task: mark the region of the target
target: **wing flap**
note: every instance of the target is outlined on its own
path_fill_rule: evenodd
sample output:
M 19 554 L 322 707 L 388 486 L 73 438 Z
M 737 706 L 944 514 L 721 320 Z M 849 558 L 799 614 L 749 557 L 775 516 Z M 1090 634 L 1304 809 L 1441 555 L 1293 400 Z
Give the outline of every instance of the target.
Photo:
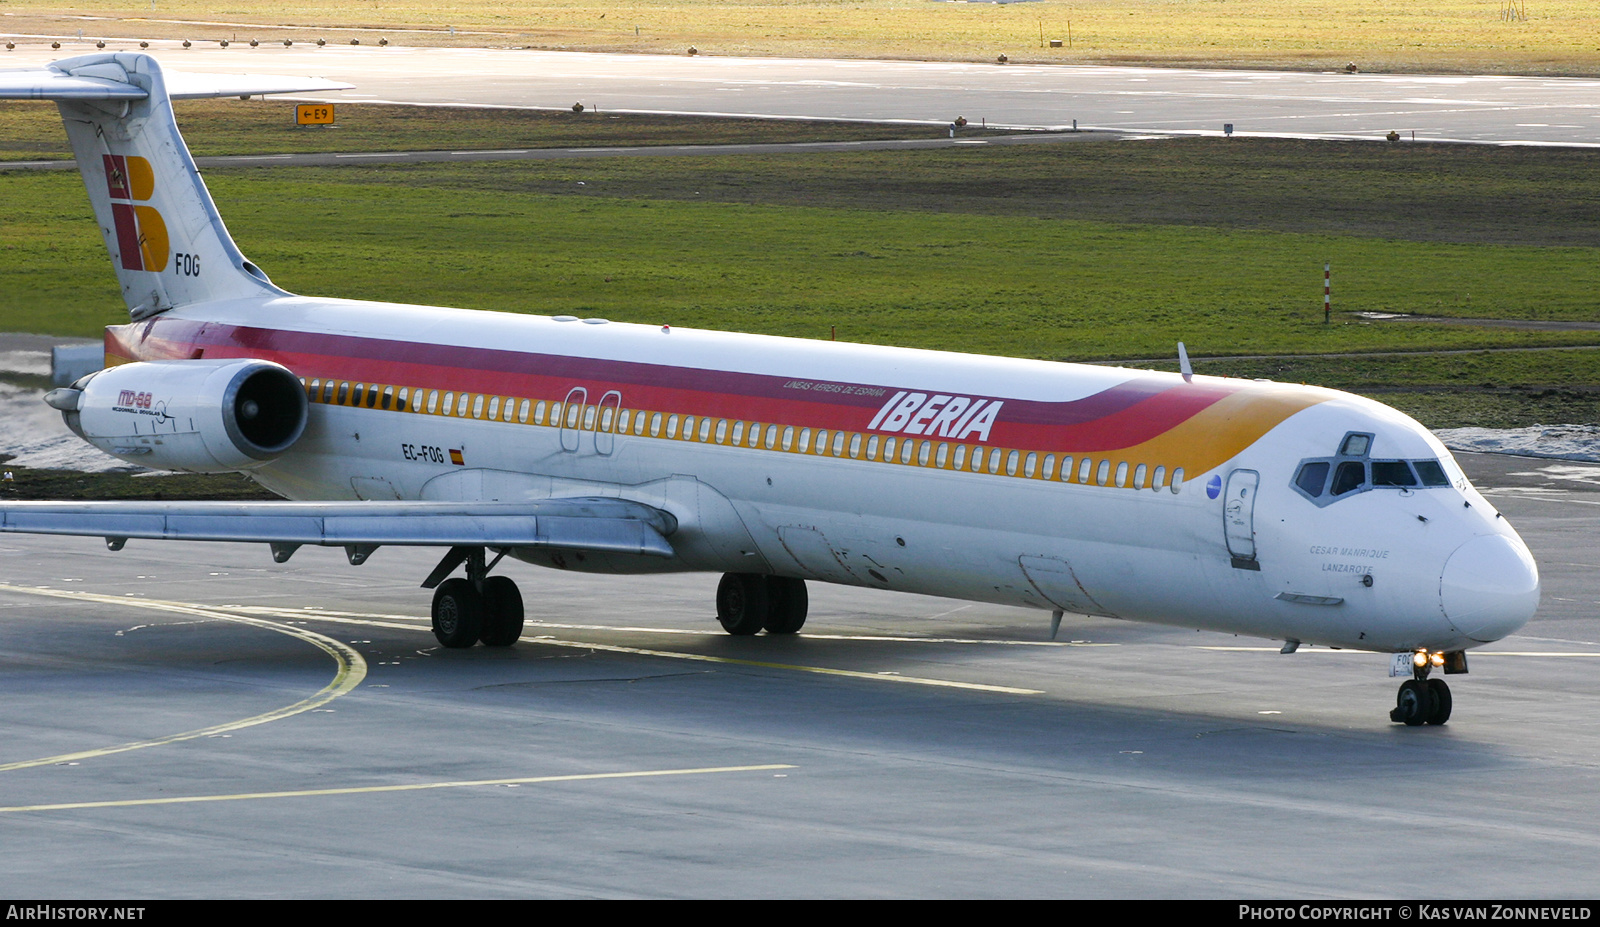
M 99 502 L 85 503 L 19 502 L 0 505 L 0 532 L 147 539 L 246 542 L 326 546 L 370 545 L 425 546 L 539 547 L 671 557 L 675 554 L 666 537 L 677 528 L 672 515 L 634 502 L 600 499 L 575 499 L 511 504 L 476 504 L 409 502 L 314 503 L 301 502 L 221 503 L 207 502 Z

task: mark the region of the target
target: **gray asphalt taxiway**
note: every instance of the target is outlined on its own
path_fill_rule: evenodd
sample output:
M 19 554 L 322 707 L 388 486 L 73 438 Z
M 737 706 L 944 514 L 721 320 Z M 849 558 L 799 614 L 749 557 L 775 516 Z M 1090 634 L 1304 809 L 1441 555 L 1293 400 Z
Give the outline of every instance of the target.
M 149 49 L 167 68 L 200 73 L 249 73 L 328 77 L 356 85 L 349 91 L 322 95 L 321 99 L 430 105 L 565 108 L 577 102 L 606 113 L 642 112 L 947 123 L 961 114 L 973 123 L 1049 129 L 1090 128 L 1123 133 L 1221 134 L 1231 124 L 1240 135 L 1377 139 L 1394 130 L 1404 139 L 1502 144 L 1589 146 L 1600 144 L 1600 81 L 1589 79 L 1463 75 L 1383 74 L 898 61 L 572 53 L 529 49 L 282 45 L 270 34 L 259 48 L 245 47 L 240 39 L 227 49 L 206 41 L 184 49 L 175 41 L 151 41 Z M 20 37 L 15 51 L 0 53 L 0 68 L 40 66 L 53 60 L 97 52 L 92 35 L 51 50 L 44 36 Z M 105 51 L 138 51 L 136 38 L 107 38 Z
M 1310 648 L 1282 656 L 1273 642 L 1071 616 L 1051 643 L 1044 613 L 813 584 L 811 621 L 797 638 L 728 638 L 711 618 L 715 576 L 615 579 L 513 567 L 533 619 L 515 648 L 442 651 L 427 628 L 426 552 L 386 548 L 356 568 L 335 551 L 306 549 L 280 567 L 258 546 L 136 542 L 113 554 L 95 539 L 0 536 L 0 895 L 40 897 L 1350 897 L 1593 897 L 1600 889 L 1600 686 L 1600 633 L 1591 617 L 1600 599 L 1600 465 L 1463 454 L 1467 467 L 1534 547 L 1546 583 L 1541 614 L 1518 635 L 1472 654 L 1470 675 L 1452 678 L 1456 715 L 1446 727 L 1408 728 L 1387 721 L 1395 687 L 1384 656 Z

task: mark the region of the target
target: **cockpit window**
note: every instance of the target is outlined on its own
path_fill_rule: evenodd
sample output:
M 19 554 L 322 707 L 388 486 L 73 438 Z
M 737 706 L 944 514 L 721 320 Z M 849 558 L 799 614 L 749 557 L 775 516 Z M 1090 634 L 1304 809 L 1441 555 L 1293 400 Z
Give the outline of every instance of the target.
M 1395 461 L 1375 461 L 1372 465 L 1372 478 L 1374 486 L 1413 487 L 1419 484 L 1406 461 Z
M 1441 461 L 1437 459 L 1407 460 L 1372 460 L 1369 456 L 1374 446 L 1373 434 L 1346 433 L 1340 444 L 1337 456 L 1301 460 L 1291 484 L 1299 494 L 1319 507 L 1328 505 L 1340 499 L 1375 489 L 1396 489 L 1404 491 L 1451 486 L 1451 481 Z
M 1451 485 L 1441 463 L 1437 460 L 1420 460 L 1413 463 L 1421 480 L 1424 487 L 1438 487 Z
M 1344 461 L 1339 464 L 1335 474 L 1331 490 L 1332 496 L 1339 496 L 1360 488 L 1365 482 L 1365 465 L 1357 461 Z
M 1345 437 L 1339 452 L 1341 456 L 1359 457 L 1366 456 L 1370 448 L 1373 436 L 1369 434 L 1351 433 Z
M 1312 461 L 1302 465 L 1295 479 L 1295 484 L 1304 492 L 1311 497 L 1316 498 L 1321 496 L 1326 483 L 1330 465 L 1328 461 Z

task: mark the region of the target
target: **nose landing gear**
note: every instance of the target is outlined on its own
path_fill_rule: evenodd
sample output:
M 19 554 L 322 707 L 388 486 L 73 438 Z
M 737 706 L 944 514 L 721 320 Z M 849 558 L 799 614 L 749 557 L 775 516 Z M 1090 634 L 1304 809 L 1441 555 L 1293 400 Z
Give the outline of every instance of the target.
M 1412 664 L 1413 678 L 1401 684 L 1396 699 L 1396 707 L 1389 712 L 1391 721 L 1409 726 L 1442 725 L 1449 720 L 1453 705 L 1453 699 L 1448 685 L 1442 679 L 1430 679 L 1429 675 L 1435 666 L 1445 666 L 1447 657 L 1454 655 L 1434 654 L 1421 651 L 1413 655 Z

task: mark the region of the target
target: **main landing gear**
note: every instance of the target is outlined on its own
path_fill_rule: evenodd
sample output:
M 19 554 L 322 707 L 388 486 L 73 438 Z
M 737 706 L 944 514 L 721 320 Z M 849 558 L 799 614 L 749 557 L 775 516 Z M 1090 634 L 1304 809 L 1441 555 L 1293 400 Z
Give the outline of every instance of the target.
M 1442 725 L 1449 720 L 1453 705 L 1450 689 L 1442 679 L 1429 679 L 1430 673 L 1435 666 L 1449 666 L 1446 661 L 1452 658 L 1459 658 L 1462 672 L 1465 668 L 1464 653 L 1434 654 L 1419 651 L 1412 659 L 1413 678 L 1401 684 L 1397 695 L 1396 706 L 1390 713 L 1391 721 L 1409 726 Z
M 458 547 L 451 550 L 423 584 L 424 588 L 435 588 L 432 609 L 432 629 L 440 644 L 447 648 L 468 648 L 479 642 L 490 647 L 505 647 L 517 642 L 524 626 L 524 610 L 521 594 L 514 582 L 505 576 L 487 576 L 488 571 L 506 554 L 502 550 L 492 562 L 486 563 L 485 548 Z M 466 578 L 444 578 L 462 563 L 466 566 Z
M 725 631 L 734 635 L 753 635 L 764 628 L 769 634 L 794 634 L 804 625 L 808 606 L 808 597 L 804 581 L 800 579 L 756 574 L 726 573 L 721 579 L 716 596 L 718 619 Z

